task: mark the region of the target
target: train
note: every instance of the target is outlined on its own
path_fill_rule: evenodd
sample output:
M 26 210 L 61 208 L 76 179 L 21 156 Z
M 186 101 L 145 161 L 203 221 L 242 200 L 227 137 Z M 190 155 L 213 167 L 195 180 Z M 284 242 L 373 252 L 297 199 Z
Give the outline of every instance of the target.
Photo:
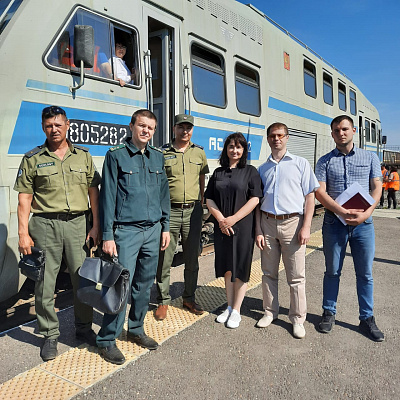
M 383 151 L 383 155 L 382 159 L 383 163 L 384 164 L 389 167 L 394 166 L 392 167 L 400 168 L 400 152 L 398 151 L 388 150 L 384 149 Z
M 195 116 L 195 125 L 192 141 L 204 147 L 212 171 L 216 167 L 225 137 L 232 132 L 241 131 L 249 142 L 249 162 L 258 167 L 269 155 L 265 129 L 273 122 L 284 122 L 289 128 L 288 150 L 306 158 L 314 166 L 319 157 L 334 147 L 329 124 L 335 116 L 345 113 L 353 117 L 357 131 L 355 141 L 359 147 L 375 152 L 382 158 L 381 123 L 378 111 L 348 76 L 254 6 L 242 4 L 234 0 L 89 0 L 53 2 L 42 0 L 2 0 L 0 7 L 0 101 L 0 302 L 18 292 L 25 278 L 18 271 L 17 195 L 13 187 L 22 155 L 46 140 L 41 125 L 41 110 L 50 104 L 64 108 L 71 123 L 68 138 L 73 143 L 88 147 L 100 172 L 104 156 L 109 147 L 117 145 L 129 134 L 128 125 L 133 112 L 142 108 L 152 109 L 159 121 L 152 144 L 157 147 L 171 140 L 173 116 L 179 112 Z M 126 44 L 125 63 L 134 76 L 133 80 L 122 87 L 104 67 L 113 55 L 117 40 Z

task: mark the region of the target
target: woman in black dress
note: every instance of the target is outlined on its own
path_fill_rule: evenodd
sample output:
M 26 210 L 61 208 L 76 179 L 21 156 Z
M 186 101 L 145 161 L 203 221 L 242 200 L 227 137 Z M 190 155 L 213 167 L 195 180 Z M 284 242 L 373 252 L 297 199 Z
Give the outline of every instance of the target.
M 215 249 L 215 263 L 216 277 L 224 277 L 228 308 L 217 317 L 217 322 L 226 323 L 228 328 L 237 328 L 241 322 L 240 310 L 245 294 L 249 278 L 255 237 L 254 232 L 254 210 L 263 194 L 260 176 L 254 167 L 246 164 L 248 151 L 247 143 L 242 133 L 233 133 L 226 138 L 219 160 L 221 167 L 217 168 L 210 179 L 205 194 L 208 208 L 215 219 L 214 245 Z

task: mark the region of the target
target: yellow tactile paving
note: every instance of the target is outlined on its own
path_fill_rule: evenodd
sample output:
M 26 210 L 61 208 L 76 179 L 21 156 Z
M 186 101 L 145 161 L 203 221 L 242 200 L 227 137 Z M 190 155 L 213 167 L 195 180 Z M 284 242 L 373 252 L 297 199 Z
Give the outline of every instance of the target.
M 70 382 L 85 388 L 99 380 L 99 376 L 104 377 L 115 371 L 119 366 L 106 362 L 99 356 L 96 348 L 83 345 L 72 349 L 53 360 L 42 364 L 38 367 L 54 375 L 65 379 Z
M 39 368 L 35 368 L 31 370 L 19 375 L 12 379 L 4 383 L 0 387 L 0 400 L 46 400 L 50 399 L 55 400 L 61 400 L 68 399 L 80 392 L 83 388 L 58 377 Z
M 121 366 L 108 363 L 100 357 L 96 348 L 83 345 L 72 349 L 58 357 L 54 360 L 40 365 L 32 370 L 23 373 L 0 385 L 0 400 L 34 400 L 38 399 L 67 400 L 74 396 L 81 391 L 97 382 L 136 359 L 148 351 L 129 340 L 125 329 L 117 341 L 117 345 L 125 355 L 127 362 Z M 226 299 L 223 278 L 218 278 L 199 288 L 196 292 L 196 299 L 206 311 L 203 315 L 197 316 L 182 308 L 182 298 L 174 299 L 169 307 L 167 319 L 161 321 L 155 321 L 152 310 L 147 313 L 144 324 L 145 332 L 156 340 L 161 343 L 193 324 L 226 303 Z M 259 259 L 253 262 L 248 288 L 254 288 L 260 284 L 262 280 L 261 262 Z M 320 230 L 312 234 L 306 250 L 306 256 L 316 249 L 322 247 L 322 234 Z M 283 269 L 282 261 L 279 269 Z

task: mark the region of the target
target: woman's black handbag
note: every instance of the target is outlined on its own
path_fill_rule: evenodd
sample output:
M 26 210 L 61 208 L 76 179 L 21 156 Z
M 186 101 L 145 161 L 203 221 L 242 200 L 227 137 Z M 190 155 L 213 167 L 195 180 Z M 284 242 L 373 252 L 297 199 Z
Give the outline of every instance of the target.
M 26 276 L 30 279 L 34 281 L 42 281 L 44 276 L 45 260 L 45 254 L 44 250 L 39 250 L 41 249 L 35 247 L 31 247 L 32 253 L 27 255 L 21 256 L 21 258 L 18 265 L 20 269 L 22 274 Z
M 109 259 L 103 257 L 97 258 L 87 257 L 78 272 L 80 277 L 79 288 L 77 291 L 77 296 L 80 301 L 106 314 L 118 314 L 125 306 L 128 298 L 130 286 L 129 271 L 120 264 L 117 258 Z

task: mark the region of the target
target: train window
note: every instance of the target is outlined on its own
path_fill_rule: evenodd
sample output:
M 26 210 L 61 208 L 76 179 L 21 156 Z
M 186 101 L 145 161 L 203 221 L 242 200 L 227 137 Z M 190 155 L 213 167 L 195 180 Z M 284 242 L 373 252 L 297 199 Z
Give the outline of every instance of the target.
M 236 98 L 236 102 L 238 110 L 242 113 L 259 116 L 260 114 L 260 95 L 259 74 L 254 70 L 237 63 L 235 66 L 235 76 Z
M 314 65 L 310 62 L 306 60 L 304 60 L 304 89 L 306 94 L 312 97 L 316 98 L 317 94 L 316 83 L 316 72 L 315 65 Z
M 226 104 L 225 79 L 225 67 L 223 58 L 217 54 L 193 43 L 191 47 L 192 65 L 192 77 L 193 95 L 197 102 L 207 104 L 218 107 L 224 107 Z
M 365 140 L 366 142 L 370 142 L 370 122 L 367 120 L 365 120 Z
M 371 123 L 371 141 L 372 143 L 376 143 L 376 127 L 375 123 Z
M 333 81 L 331 76 L 325 73 L 323 73 L 323 92 L 324 102 L 330 105 L 333 105 Z
M 129 84 L 139 86 L 139 75 L 137 35 L 136 31 L 131 28 L 115 24 L 109 20 L 91 12 L 78 8 L 63 31 L 59 35 L 55 43 L 47 55 L 46 61 L 52 66 L 71 71 L 77 72 L 80 70 L 75 66 L 73 57 L 74 25 L 91 25 L 94 29 L 94 64 L 92 68 L 86 68 L 84 73 L 90 76 L 94 76 L 105 79 L 110 79 L 120 83 L 122 86 Z
M 351 114 L 356 115 L 356 92 L 354 90 L 350 89 L 350 110 Z
M 14 15 L 18 8 L 22 2 L 22 0 L 14 0 L 10 7 L 11 0 L 2 0 L 4 1 L 0 1 L 0 22 L 1 20 L 0 29 L 0 33 L 3 32 L 3 31 Z M 6 13 L 4 14 L 5 10 L 6 11 L 7 7 L 9 7 Z
M 347 108 L 346 101 L 346 86 L 343 84 L 339 82 L 338 85 L 338 91 L 339 107 L 341 110 L 346 111 L 346 106 Z

